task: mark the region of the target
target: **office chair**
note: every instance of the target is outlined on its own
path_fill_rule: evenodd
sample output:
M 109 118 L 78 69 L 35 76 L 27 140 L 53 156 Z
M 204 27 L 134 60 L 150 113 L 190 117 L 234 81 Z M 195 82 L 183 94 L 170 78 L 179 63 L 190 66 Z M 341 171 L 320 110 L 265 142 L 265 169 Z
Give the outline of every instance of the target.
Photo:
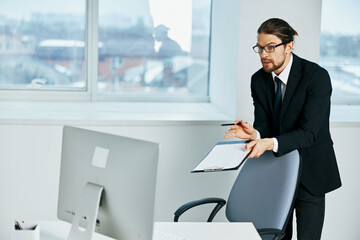
M 295 150 L 280 157 L 275 157 L 271 151 L 267 151 L 258 158 L 247 159 L 240 171 L 234 183 L 231 191 L 229 195 L 226 207 L 226 217 L 231 222 L 252 222 L 263 240 L 280 239 L 284 236 L 284 232 L 292 210 L 297 187 L 299 183 L 300 167 L 301 162 L 298 151 Z M 211 203 L 217 203 L 212 211 L 207 221 L 211 222 L 217 213 L 226 203 L 225 199 L 217 198 L 205 198 L 187 203 L 178 208 L 174 214 L 174 222 L 178 222 L 180 216 L 186 211 L 196 206 Z

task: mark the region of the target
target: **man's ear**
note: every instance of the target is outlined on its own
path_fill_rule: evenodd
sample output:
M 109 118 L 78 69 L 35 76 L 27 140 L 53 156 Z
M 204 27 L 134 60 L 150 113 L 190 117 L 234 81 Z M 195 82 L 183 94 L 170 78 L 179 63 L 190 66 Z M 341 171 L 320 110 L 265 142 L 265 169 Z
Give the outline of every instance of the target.
M 294 44 L 294 43 L 292 40 L 290 43 L 286 44 L 286 49 L 285 49 L 287 54 L 292 52 Z

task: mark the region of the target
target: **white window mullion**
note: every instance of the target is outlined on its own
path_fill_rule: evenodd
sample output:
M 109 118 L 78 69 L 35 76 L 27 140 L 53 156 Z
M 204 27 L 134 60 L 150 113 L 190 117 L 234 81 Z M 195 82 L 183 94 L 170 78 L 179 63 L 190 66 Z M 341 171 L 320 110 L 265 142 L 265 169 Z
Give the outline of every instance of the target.
M 99 3 L 98 5 L 98 0 L 87 0 L 86 7 L 86 26 L 87 24 L 86 31 L 86 56 L 87 68 L 86 72 L 87 76 L 87 89 L 91 95 L 91 101 L 97 101 L 97 86 L 98 64 L 98 9 Z

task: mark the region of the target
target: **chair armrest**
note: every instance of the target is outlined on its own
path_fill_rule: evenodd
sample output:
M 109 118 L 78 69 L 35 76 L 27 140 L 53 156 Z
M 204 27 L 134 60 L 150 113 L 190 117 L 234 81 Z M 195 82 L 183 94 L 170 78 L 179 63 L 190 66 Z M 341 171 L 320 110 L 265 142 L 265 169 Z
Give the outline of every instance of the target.
M 211 222 L 215 216 L 218 211 L 226 204 L 226 201 L 224 199 L 220 198 L 204 198 L 202 199 L 197 200 L 190 202 L 189 202 L 181 206 L 175 211 L 174 215 L 174 222 L 178 222 L 179 217 L 186 211 L 196 206 L 212 203 L 217 203 L 217 204 L 212 211 L 207 221 L 207 222 Z
M 281 239 L 285 234 L 284 232 L 278 229 L 265 228 L 263 229 L 257 229 L 257 230 L 260 236 L 261 235 L 274 235 L 277 237 L 274 239 Z

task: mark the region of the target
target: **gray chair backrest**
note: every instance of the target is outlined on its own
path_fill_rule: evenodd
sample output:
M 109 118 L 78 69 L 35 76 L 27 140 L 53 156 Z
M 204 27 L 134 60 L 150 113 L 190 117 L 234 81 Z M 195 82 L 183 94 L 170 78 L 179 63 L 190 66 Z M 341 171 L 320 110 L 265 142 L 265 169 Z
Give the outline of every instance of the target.
M 231 222 L 253 222 L 256 229 L 270 228 L 275 229 L 284 230 L 285 226 L 293 201 L 294 196 L 298 182 L 298 178 L 300 165 L 300 159 L 297 149 L 280 157 L 275 157 L 272 151 L 266 151 L 260 158 L 247 159 L 240 171 L 230 193 L 227 204 L 226 211 L 226 217 Z

